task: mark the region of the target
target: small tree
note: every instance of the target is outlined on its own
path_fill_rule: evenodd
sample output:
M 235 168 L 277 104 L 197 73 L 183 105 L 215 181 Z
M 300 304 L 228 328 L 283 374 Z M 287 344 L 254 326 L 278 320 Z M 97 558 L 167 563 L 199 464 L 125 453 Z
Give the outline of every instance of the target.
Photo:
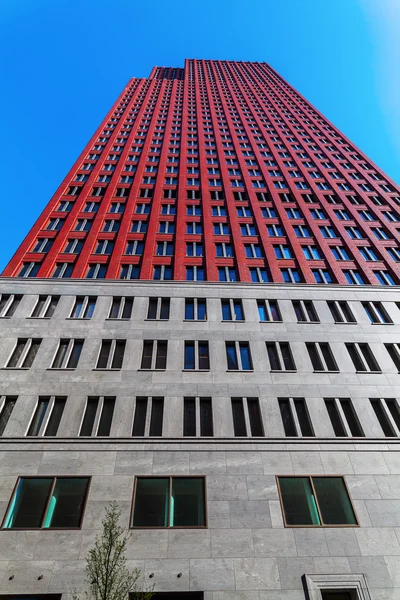
M 153 588 L 140 589 L 137 582 L 140 576 L 140 569 L 129 570 L 126 565 L 127 560 L 125 554 L 130 534 L 125 532 L 119 524 L 120 511 L 116 502 L 110 502 L 106 510 L 105 516 L 102 521 L 103 529 L 101 536 L 96 536 L 94 545 L 88 552 L 86 559 L 86 580 L 89 587 L 89 591 L 84 592 L 83 599 L 88 600 L 127 600 L 130 594 L 134 600 L 150 600 L 153 595 Z M 82 595 L 74 589 L 72 593 L 72 600 L 82 600 Z

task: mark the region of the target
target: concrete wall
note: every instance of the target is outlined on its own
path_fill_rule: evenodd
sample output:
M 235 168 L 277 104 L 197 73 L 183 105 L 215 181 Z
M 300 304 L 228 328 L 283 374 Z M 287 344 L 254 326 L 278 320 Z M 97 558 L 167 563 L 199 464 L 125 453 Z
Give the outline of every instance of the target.
M 299 600 L 305 598 L 301 578 L 305 574 L 365 574 L 372 600 L 400 599 L 400 458 L 397 438 L 385 438 L 368 398 L 400 398 L 400 377 L 383 344 L 400 342 L 400 311 L 395 302 L 400 300 L 396 289 L 298 285 L 192 284 L 173 282 L 22 281 L 2 279 L 0 292 L 25 294 L 13 318 L 0 318 L 0 368 L 5 366 L 18 337 L 44 338 L 31 370 L 0 369 L 0 395 L 19 396 L 3 436 L 0 451 L 0 513 L 3 517 L 18 475 L 87 475 L 93 477 L 81 531 L 0 531 L 0 593 L 61 592 L 68 598 L 68 591 L 84 579 L 84 557 L 100 528 L 104 508 L 109 500 L 117 499 L 122 510 L 122 525 L 128 526 L 135 475 L 196 474 L 206 475 L 209 522 L 206 530 L 133 530 L 128 552 L 130 565 L 139 566 L 144 577 L 161 591 L 202 590 L 210 600 L 262 600 Z M 275 479 L 276 474 L 344 474 L 361 526 L 356 528 L 284 528 Z M 77 438 L 87 396 L 92 395 L 116 395 L 116 405 L 110 438 Z M 25 438 L 39 394 L 69 396 L 57 438 Z M 130 438 L 136 395 L 165 397 L 163 439 Z M 215 438 L 182 438 L 183 396 L 212 396 Z M 266 438 L 234 439 L 230 396 L 259 396 Z M 335 438 L 322 398 L 336 396 L 352 399 L 366 437 L 354 439 Z M 277 397 L 305 397 L 316 434 L 315 438 L 285 438 Z M 76 371 L 49 371 L 60 337 L 85 338 L 85 345 Z M 102 338 L 127 338 L 125 360 L 121 371 L 93 371 Z M 183 371 L 183 340 L 210 340 L 211 371 L 198 373 Z M 143 339 L 169 339 L 167 371 L 160 372 L 139 370 Z M 290 341 L 298 371 L 294 373 L 271 373 L 265 347 L 265 341 Z M 224 340 L 250 341 L 255 372 L 227 372 Z M 314 373 L 304 345 L 306 341 L 329 341 L 341 373 Z M 357 374 L 344 346 L 345 342 L 368 342 L 382 369 L 381 374 Z M 130 322 L 107 321 L 112 295 L 135 295 L 133 313 Z M 146 321 L 148 296 L 171 296 L 171 314 L 168 322 Z M 207 297 L 209 319 L 205 322 L 184 322 L 184 297 Z M 61 299 L 53 319 L 29 319 L 39 294 L 61 294 Z M 68 320 L 76 294 L 99 296 L 92 320 Z M 325 301 L 333 299 L 348 300 L 358 323 L 335 325 Z M 283 323 L 259 323 L 256 298 L 279 299 Z M 242 298 L 246 319 L 245 323 L 221 322 L 221 298 Z M 321 324 L 297 323 L 291 299 L 313 299 Z M 394 325 L 371 325 L 360 301 L 382 301 Z

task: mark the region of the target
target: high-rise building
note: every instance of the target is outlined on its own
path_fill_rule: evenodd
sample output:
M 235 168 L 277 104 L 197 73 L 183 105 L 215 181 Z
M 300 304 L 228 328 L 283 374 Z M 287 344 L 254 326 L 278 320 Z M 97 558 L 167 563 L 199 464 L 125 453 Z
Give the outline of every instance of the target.
M 86 554 L 100 530 L 105 505 L 115 499 L 121 508 L 121 526 L 131 530 L 127 557 L 163 600 L 268 600 L 394 600 L 400 597 L 400 405 L 400 188 L 266 63 L 187 60 L 184 68 L 154 68 L 148 79 L 131 79 L 2 274 L 0 281 L 0 512 L 0 598 L 70 599 L 71 588 L 83 586 Z

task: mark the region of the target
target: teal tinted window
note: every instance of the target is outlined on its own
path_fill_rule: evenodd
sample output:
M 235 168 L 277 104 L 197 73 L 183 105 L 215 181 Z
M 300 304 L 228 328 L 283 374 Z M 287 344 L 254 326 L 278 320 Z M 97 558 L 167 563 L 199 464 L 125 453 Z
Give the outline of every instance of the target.
M 321 525 L 315 498 L 310 481 L 309 477 L 285 477 L 279 479 L 281 493 L 286 523 L 288 525 Z
M 343 478 L 337 477 L 313 477 L 313 481 L 323 522 L 327 525 L 341 525 L 345 524 L 352 525 L 357 525 L 357 521 Z

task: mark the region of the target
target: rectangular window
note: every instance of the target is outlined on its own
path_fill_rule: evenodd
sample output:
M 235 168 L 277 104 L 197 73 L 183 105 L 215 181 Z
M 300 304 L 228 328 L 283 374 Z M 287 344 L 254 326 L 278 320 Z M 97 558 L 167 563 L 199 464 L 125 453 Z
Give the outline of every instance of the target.
M 98 358 L 96 369 L 121 369 L 122 367 L 126 343 L 126 340 L 102 340 L 101 349 Z
M 210 366 L 209 355 L 209 346 L 208 341 L 185 341 L 184 354 L 184 370 L 209 370 Z
M 183 436 L 202 437 L 211 437 L 214 435 L 213 430 L 213 423 L 212 402 L 211 398 L 205 397 L 184 397 L 184 404 L 183 429 Z
M 328 301 L 327 303 L 335 323 L 356 323 L 356 320 L 347 301 Z
M 233 321 L 231 320 L 240 321 L 244 321 L 244 313 L 241 299 L 239 300 L 225 299 L 227 300 L 221 300 L 222 316 L 222 321 Z
M 335 372 L 339 371 L 338 367 L 335 360 L 329 344 L 327 343 L 318 343 L 307 342 L 306 345 L 308 352 L 314 371 L 326 371 Z
M 319 323 L 319 318 L 315 308 L 313 302 L 309 300 L 299 300 L 295 301 L 292 301 L 292 303 L 298 322 L 302 322 Z
M 280 371 L 284 370 L 289 371 L 296 371 L 296 366 L 292 354 L 289 343 L 287 342 L 266 342 L 266 345 L 271 371 Z
M 400 371 L 400 344 L 392 343 L 390 344 L 384 344 L 386 349 L 399 373 Z
M 74 306 L 71 313 L 70 318 L 77 319 L 89 319 L 92 317 L 96 303 L 97 298 L 90 296 L 77 296 L 75 302 Z
M 80 437 L 91 436 L 109 436 L 110 434 L 111 427 L 115 404 L 115 397 L 102 397 L 90 397 L 88 398 L 84 415 L 79 434 Z
M 22 295 L 8 294 L 0 294 L 0 317 L 4 318 L 13 316 L 22 298 Z
M 164 405 L 164 397 L 137 397 L 136 399 L 135 412 L 132 431 L 132 437 L 158 437 L 162 436 Z
M 400 410 L 396 399 L 374 398 L 370 400 L 371 404 L 377 418 L 386 437 L 400 437 Z
M 205 489 L 205 477 L 170 477 L 137 477 L 135 481 L 132 528 L 206 528 Z
M 152 320 L 168 320 L 170 311 L 170 298 L 149 298 L 148 311 L 147 315 L 147 319 Z
M 7 364 L 7 368 L 21 368 L 26 369 L 31 367 L 35 358 L 41 343 L 42 339 L 27 339 L 19 338 L 12 354 Z
M 364 437 L 364 433 L 355 411 L 351 400 L 347 398 L 327 398 L 324 399 L 326 407 L 335 435 L 339 437 Z
M 186 298 L 185 301 L 185 320 L 198 320 L 203 321 L 207 320 L 207 312 L 206 299 Z
M 253 370 L 253 368 L 249 344 L 248 342 L 225 342 L 226 347 L 227 365 L 228 370 Z
M 108 319 L 124 319 L 129 320 L 131 317 L 134 297 L 113 297 L 109 315 Z
M 260 437 L 264 436 L 264 431 L 263 424 L 259 402 L 259 399 L 255 397 L 235 397 L 231 399 L 232 413 L 234 433 L 235 437 Z
M 60 297 L 51 295 L 40 295 L 33 311 L 30 318 L 46 318 L 48 319 L 52 317 L 58 304 Z
M 382 372 L 374 356 L 367 343 L 345 343 L 346 347 L 352 360 L 357 372 Z
M 80 529 L 89 486 L 90 478 L 86 477 L 19 477 L 2 524 L 2 529 Z
M 257 304 L 259 316 L 261 322 L 281 322 L 282 318 L 277 300 L 257 300 Z
M 393 322 L 389 316 L 386 310 L 381 302 L 375 302 L 371 301 L 369 302 L 362 302 L 362 305 L 369 319 L 372 324 L 392 324 Z
M 315 436 L 305 399 L 303 398 L 278 398 L 279 407 L 283 425 L 286 436 L 295 437 L 303 436 L 304 437 L 311 437 Z
M 3 435 L 17 400 L 17 396 L 0 396 L 0 436 Z
M 167 361 L 167 351 L 168 341 L 164 340 L 144 340 L 143 343 L 142 360 L 140 369 L 161 370 L 165 370 Z
M 56 436 L 66 403 L 66 397 L 56 396 L 40 396 L 31 422 L 26 436 Z
M 61 339 L 59 345 L 58 349 L 51 366 L 52 369 L 73 369 L 77 367 L 82 350 L 84 342 L 84 340 L 78 339 Z
M 322 526 L 358 526 L 357 519 L 349 495 L 344 478 L 340 476 L 313 477 L 307 476 L 292 476 L 286 477 L 279 476 L 277 480 L 285 526 L 289 527 Z

